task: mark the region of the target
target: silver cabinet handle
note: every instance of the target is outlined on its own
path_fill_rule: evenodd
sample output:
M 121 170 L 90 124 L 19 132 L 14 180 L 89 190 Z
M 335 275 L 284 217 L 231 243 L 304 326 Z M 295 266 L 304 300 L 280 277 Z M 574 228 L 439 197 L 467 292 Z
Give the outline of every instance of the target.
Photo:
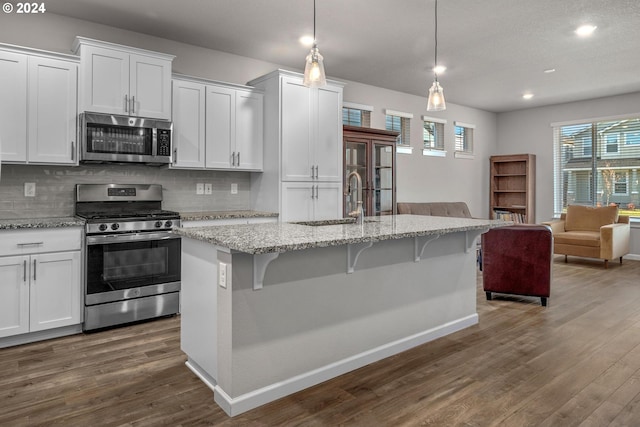
M 73 141 L 71 141 L 71 160 L 74 161 L 75 159 L 75 142 Z
M 177 152 L 177 148 L 174 148 L 174 154 L 173 163 L 176 164 L 177 162 L 177 156 L 178 158 Z
M 129 110 L 129 103 L 128 96 L 129 95 L 125 94 L 125 112 L 128 112 Z
M 43 245 L 45 243 L 42 241 L 38 242 L 22 243 L 18 243 L 17 245 L 18 247 L 35 246 Z
M 135 114 L 135 96 L 132 96 L 132 101 L 131 114 Z
M 232 166 L 235 166 L 235 152 L 232 152 Z
M 237 162 L 236 166 L 238 166 L 239 168 L 240 164 L 240 152 L 237 152 Z
M 26 282 L 27 280 L 27 262 L 25 259 L 23 262 L 23 282 Z
M 316 172 L 315 176 L 317 180 L 319 177 L 319 166 L 317 165 L 315 166 Z
M 311 178 L 313 179 L 315 177 L 314 174 L 314 167 L 312 164 L 311 169 Z
M 36 261 L 34 258 L 33 263 L 33 280 L 36 281 Z

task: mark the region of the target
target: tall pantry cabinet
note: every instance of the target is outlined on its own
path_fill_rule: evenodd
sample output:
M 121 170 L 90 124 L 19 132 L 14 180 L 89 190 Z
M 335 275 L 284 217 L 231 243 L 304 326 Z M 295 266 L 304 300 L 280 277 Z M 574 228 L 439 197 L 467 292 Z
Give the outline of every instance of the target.
M 342 108 L 343 83 L 328 81 L 327 86 L 319 88 L 304 87 L 302 74 L 281 70 L 277 70 L 247 83 L 264 92 L 264 173 L 252 175 L 252 209 L 279 212 L 281 222 L 294 221 L 342 218 L 343 197 Z

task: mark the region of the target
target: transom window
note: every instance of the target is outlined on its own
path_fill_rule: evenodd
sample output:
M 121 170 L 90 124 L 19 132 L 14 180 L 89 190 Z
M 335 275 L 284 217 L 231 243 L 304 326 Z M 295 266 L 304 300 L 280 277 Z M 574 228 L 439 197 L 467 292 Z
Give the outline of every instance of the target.
M 343 124 L 351 126 L 365 127 L 369 128 L 371 125 L 371 111 L 373 111 L 373 107 L 361 104 L 352 103 L 348 102 L 343 102 Z
M 457 157 L 468 158 L 473 156 L 474 148 L 474 125 L 458 122 L 454 122 L 455 127 L 455 156 Z
M 385 129 L 395 131 L 400 133 L 397 143 L 398 149 L 398 153 L 411 153 L 410 134 L 410 119 L 413 118 L 413 114 L 396 111 L 387 109 L 385 112 Z
M 444 157 L 445 153 L 444 140 L 444 126 L 447 120 L 445 120 L 423 116 L 423 155 L 436 156 Z

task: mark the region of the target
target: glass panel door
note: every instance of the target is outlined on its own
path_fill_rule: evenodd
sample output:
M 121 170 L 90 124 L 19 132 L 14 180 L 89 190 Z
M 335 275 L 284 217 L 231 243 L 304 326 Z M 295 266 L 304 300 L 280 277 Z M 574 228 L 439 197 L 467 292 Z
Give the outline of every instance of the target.
M 373 204 L 373 215 L 377 216 L 382 215 L 389 215 L 393 214 L 393 184 L 394 180 L 393 173 L 393 147 L 387 144 L 379 144 L 374 142 L 373 147 L 372 159 L 373 169 L 373 186 L 372 190 Z
M 357 172 L 361 178 L 363 188 L 360 189 L 363 204 L 364 216 L 370 215 L 367 211 L 367 204 L 365 198 L 367 191 L 367 149 L 367 144 L 363 142 L 345 141 L 345 177 L 344 175 L 345 190 L 349 190 L 349 182 L 348 177 L 353 172 Z M 345 194 L 344 207 L 344 213 L 346 217 L 348 213 L 357 209 L 357 201 L 358 195 L 354 188 L 350 194 Z M 352 177 L 351 184 L 355 185 L 356 179 Z

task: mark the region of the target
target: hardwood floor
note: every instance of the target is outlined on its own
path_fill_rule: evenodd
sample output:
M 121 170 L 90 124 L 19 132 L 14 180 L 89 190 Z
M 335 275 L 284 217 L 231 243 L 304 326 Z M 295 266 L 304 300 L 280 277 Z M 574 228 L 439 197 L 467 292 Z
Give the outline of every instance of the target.
M 613 264 L 605 271 L 602 262 L 570 258 L 568 264 L 556 256 L 551 297 L 547 308 L 540 307 L 539 299 L 497 296 L 493 301 L 486 302 L 479 277 L 478 300 L 479 325 L 410 350 L 230 419 L 214 404 L 212 392 L 184 366 L 185 357 L 179 347 L 179 318 L 170 318 L 93 334 L 73 336 L 0 350 L 0 426 L 253 426 L 424 426 L 608 426 L 640 426 L 640 261 L 625 261 L 623 265 Z

